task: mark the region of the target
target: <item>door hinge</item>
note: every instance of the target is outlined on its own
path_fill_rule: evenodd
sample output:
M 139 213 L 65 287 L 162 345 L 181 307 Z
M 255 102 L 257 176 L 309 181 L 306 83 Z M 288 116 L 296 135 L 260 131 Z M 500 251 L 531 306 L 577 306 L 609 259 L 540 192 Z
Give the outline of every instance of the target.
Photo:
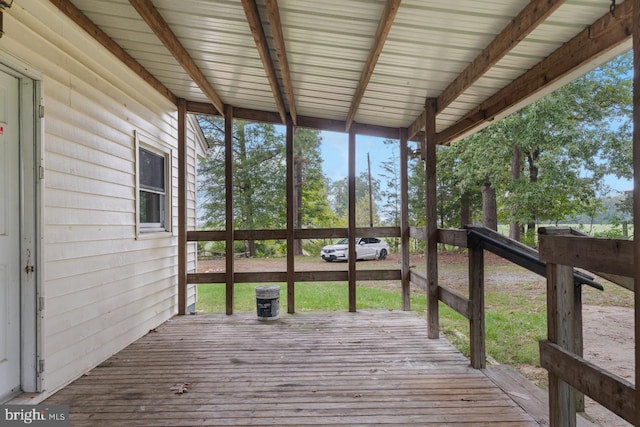
M 43 359 L 39 359 L 38 362 L 38 373 L 40 374 L 44 373 L 45 366 L 45 362 Z
M 38 169 L 38 176 L 40 180 L 43 180 L 45 175 L 45 168 L 43 166 L 39 166 Z
M 45 114 L 45 109 L 44 105 L 39 105 L 38 110 L 38 114 L 39 118 L 44 118 Z
M 38 310 L 43 312 L 45 304 L 45 300 L 43 296 L 40 296 L 38 299 Z

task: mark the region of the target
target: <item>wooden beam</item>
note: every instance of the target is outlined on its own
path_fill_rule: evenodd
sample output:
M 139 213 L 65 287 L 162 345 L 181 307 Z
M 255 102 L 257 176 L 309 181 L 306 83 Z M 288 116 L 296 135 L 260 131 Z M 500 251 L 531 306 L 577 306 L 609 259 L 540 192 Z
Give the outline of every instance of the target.
M 633 81 L 633 132 L 632 141 L 633 163 L 633 180 L 634 184 L 633 197 L 633 217 L 636 223 L 640 222 L 640 177 L 640 0 L 634 0 L 632 13 L 633 43 L 634 74 Z M 635 349 L 635 382 L 637 389 L 634 397 L 635 405 L 635 417 L 633 422 L 636 426 L 640 426 L 640 345 L 636 344 Z M 640 238 L 640 233 L 634 233 L 633 246 L 633 258 L 635 261 L 633 265 L 632 277 L 635 283 L 640 283 Z M 635 321 L 635 343 L 640 343 L 640 291 L 636 290 L 634 293 Z
M 260 57 L 263 65 L 264 70 L 271 87 L 273 96 L 276 103 L 277 108 L 280 115 L 281 123 L 286 123 L 287 114 L 272 58 L 271 57 L 270 50 L 259 13 L 258 7 L 255 0 L 242 0 L 244 11 Z
M 177 122 L 178 166 L 178 273 L 178 315 L 185 315 L 187 310 L 187 263 L 188 259 L 187 252 L 187 178 L 187 132 L 186 101 L 181 98 L 177 102 L 178 112 Z
M 420 131 L 424 129 L 424 124 L 426 119 L 425 115 L 425 111 L 423 110 L 421 114 L 414 121 L 408 128 L 408 139 L 410 139 L 417 135 Z
M 297 115 L 297 126 L 307 128 L 344 133 L 345 125 L 345 121 Z M 279 114 L 274 112 L 244 108 L 234 108 L 234 118 L 244 120 L 277 124 L 281 123 Z M 352 126 L 358 135 L 378 137 L 382 138 L 397 139 L 398 135 L 398 128 L 384 126 L 355 123 Z M 211 115 L 220 115 L 212 104 L 189 101 L 187 103 L 187 109 L 189 113 Z
M 437 226 L 436 157 L 436 99 L 432 98 L 425 103 L 425 133 L 426 137 L 425 144 L 425 177 L 426 181 L 425 188 L 426 218 L 426 256 L 427 286 L 427 302 L 428 338 L 433 339 L 439 339 L 438 276 L 437 243 L 438 243 Z
M 356 247 L 355 243 L 356 235 L 356 142 L 356 135 L 353 129 L 349 132 L 348 147 L 348 292 L 349 312 L 356 312 Z
M 350 106 L 345 125 L 345 130 L 349 131 L 374 70 L 389 33 L 398 9 L 402 0 L 387 0 L 380 20 L 376 32 L 371 49 L 359 82 Z
M 426 291 L 428 287 L 427 284 L 427 280 L 425 274 L 425 273 L 412 269 L 410 272 L 410 281 L 417 286 L 422 289 Z
M 562 378 L 573 387 L 582 391 L 591 398 L 629 422 L 634 424 L 636 387 L 628 381 L 609 372 L 547 340 L 541 340 L 539 344 L 541 366 L 548 370 L 551 374 Z
M 163 96 L 176 105 L 177 99 L 175 95 L 145 68 L 130 55 L 119 45 L 85 15 L 69 0 L 50 0 L 50 2 L 58 8 L 63 13 L 84 30 L 116 57 Z
M 401 255 L 401 271 L 402 275 L 401 279 L 402 295 L 402 310 L 411 310 L 409 273 L 410 271 L 410 250 L 409 241 L 410 237 L 409 222 L 408 183 L 408 146 L 407 129 L 400 129 L 400 200 L 401 204 L 400 215 L 400 223 L 401 237 L 400 241 Z
M 514 48 L 521 41 L 563 4 L 565 0 L 532 0 L 487 46 L 454 80 L 438 97 L 437 108 L 440 113 L 490 69 L 494 65 Z
M 563 77 L 587 64 L 595 58 L 609 51 L 630 38 L 633 30 L 631 13 L 633 0 L 627 0 L 616 8 L 615 18 L 608 12 L 590 26 L 577 35 L 535 66 L 485 101 L 452 126 L 439 134 L 439 143 L 444 144 L 481 125 L 488 120 L 492 120 L 498 115 L 506 111 L 546 88 L 557 83 Z
M 598 271 L 626 276 L 633 277 L 635 264 L 633 256 L 633 242 L 628 240 L 608 239 L 575 236 L 571 235 L 549 235 L 539 234 L 539 258 L 543 261 L 582 268 L 593 272 Z
M 575 300 L 572 290 L 574 286 L 573 277 L 573 268 L 566 265 L 548 263 L 546 267 L 547 271 L 547 315 L 548 337 L 549 341 L 568 351 L 573 352 L 575 340 L 574 333 L 575 329 L 573 318 L 575 311 Z M 574 389 L 560 376 L 549 370 L 549 408 L 550 426 L 555 427 L 576 427 L 576 398 Z
M 484 369 L 486 365 L 485 331 L 484 294 L 484 261 L 483 256 L 484 250 L 482 242 L 477 236 L 473 237 L 470 236 L 468 240 L 468 250 L 469 286 L 470 314 L 469 318 L 470 332 L 470 352 L 471 366 L 476 369 Z
M 453 291 L 439 285 L 438 290 L 438 299 L 454 310 L 458 313 L 464 316 L 465 318 L 470 319 L 472 315 L 472 310 L 471 301 L 463 296 Z
M 437 235 L 438 237 L 438 242 L 443 244 L 456 246 L 462 248 L 466 248 L 467 246 L 468 234 L 466 230 L 450 229 L 438 229 Z
M 225 258 L 226 300 L 226 314 L 229 315 L 233 314 L 234 293 L 234 244 L 235 240 L 234 231 L 234 197 L 233 190 L 234 186 L 233 177 L 233 107 L 227 105 L 225 113 L 226 113 L 224 126 L 225 150 L 225 234 Z
M 294 126 L 297 126 L 297 113 L 290 69 L 288 63 L 287 52 L 277 0 L 266 0 L 265 3 L 271 31 L 280 69 L 280 74 L 282 79 L 284 92 L 287 100 L 290 115 Z
M 286 231 L 287 249 L 286 253 L 287 257 L 287 307 L 288 313 L 293 314 L 295 311 L 295 239 L 294 229 L 297 225 L 295 222 L 295 210 L 294 205 L 296 202 L 294 194 L 295 192 L 294 177 L 294 130 L 292 120 L 289 115 L 287 118 L 286 139 Z
M 204 93 L 215 107 L 220 115 L 224 116 L 224 104 L 214 89 L 181 43 L 172 31 L 167 23 L 154 6 L 151 0 L 129 0 L 130 3 L 136 10 L 151 29 L 161 41 L 187 73 Z
M 348 281 L 348 271 L 342 270 L 326 271 L 295 271 L 294 278 L 296 282 L 344 282 Z M 279 272 L 236 272 L 234 275 L 235 283 L 263 283 L 286 282 L 289 272 L 281 271 Z M 358 270 L 356 273 L 358 280 L 365 281 L 396 280 L 400 280 L 401 274 L 400 270 L 395 269 L 393 270 Z M 217 283 L 222 284 L 226 282 L 226 273 L 191 273 L 187 275 L 187 282 L 190 284 L 196 284 Z
M 475 127 L 478 126 L 486 121 L 486 112 L 482 110 L 468 115 L 446 129 L 437 134 L 437 139 L 439 144 L 445 145 L 457 137 L 471 130 Z

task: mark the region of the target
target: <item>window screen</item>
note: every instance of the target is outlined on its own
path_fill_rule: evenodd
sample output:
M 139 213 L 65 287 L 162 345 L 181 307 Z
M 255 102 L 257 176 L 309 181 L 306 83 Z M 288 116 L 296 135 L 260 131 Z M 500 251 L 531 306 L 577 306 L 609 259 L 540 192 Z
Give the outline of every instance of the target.
M 140 166 L 140 186 L 146 189 L 164 193 L 165 189 L 165 178 L 164 174 L 165 170 L 164 164 L 165 160 L 164 156 L 156 154 L 141 148 L 139 156 Z

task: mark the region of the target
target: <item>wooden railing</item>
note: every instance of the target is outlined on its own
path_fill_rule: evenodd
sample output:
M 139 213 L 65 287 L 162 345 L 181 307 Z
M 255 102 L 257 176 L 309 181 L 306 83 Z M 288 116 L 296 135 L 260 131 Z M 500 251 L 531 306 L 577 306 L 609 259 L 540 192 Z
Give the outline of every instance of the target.
M 408 284 L 408 260 L 402 262 L 401 268 L 393 269 L 367 270 L 354 270 L 355 276 L 354 280 L 349 280 L 350 271 L 328 271 L 324 270 L 316 271 L 295 271 L 295 266 L 292 255 L 288 253 L 288 269 L 290 261 L 294 268 L 289 271 L 257 272 L 246 272 L 230 271 L 215 273 L 189 273 L 186 280 L 188 284 L 221 283 L 227 283 L 226 313 L 230 315 L 233 311 L 233 289 L 229 284 L 241 283 L 302 282 L 349 281 L 352 288 L 356 281 L 391 280 L 406 281 L 406 285 L 402 286 L 403 309 L 409 310 L 409 304 L 410 290 Z M 287 229 L 270 229 L 268 230 L 234 230 L 232 234 L 235 241 L 250 240 L 287 240 Z M 347 238 L 349 228 L 327 228 L 325 229 L 294 229 L 293 234 L 296 239 Z M 401 237 L 400 227 L 355 228 L 355 235 L 359 237 Z M 209 241 L 227 241 L 229 231 L 188 231 L 186 240 L 190 242 Z M 295 294 L 291 286 L 288 286 L 288 311 L 293 312 Z M 351 289 L 349 306 L 356 307 L 353 298 L 355 292 Z
M 482 242 L 469 236 L 467 230 L 438 229 L 437 234 L 438 243 L 469 249 L 469 298 L 465 297 L 439 284 L 437 286 L 437 296 L 439 300 L 469 320 L 470 334 L 470 352 L 471 366 L 477 369 L 483 369 L 486 365 L 486 358 L 484 320 L 484 267 Z M 429 283 L 424 272 L 410 269 L 410 281 L 421 288 L 428 292 Z M 423 241 L 426 236 L 425 229 L 418 227 L 411 227 L 410 236 Z
M 601 239 L 579 236 L 569 230 L 541 229 L 539 236 L 540 259 L 547 262 L 547 287 L 548 339 L 540 342 L 541 365 L 549 372 L 549 397 L 551 426 L 576 426 L 576 393 L 584 393 L 633 425 L 635 414 L 636 390 L 633 384 L 582 358 L 582 332 L 581 287 L 575 287 L 572 272 L 574 267 L 595 271 L 616 281 L 622 286 L 635 292 L 633 280 L 628 279 L 633 276 L 633 242 L 627 240 Z
M 430 286 L 435 286 L 436 290 L 432 294 L 437 296 L 438 301 L 442 302 L 469 320 L 470 359 L 472 368 L 481 369 L 486 368 L 485 323 L 484 296 L 485 298 L 483 251 L 490 251 L 535 273 L 546 276 L 547 272 L 545 263 L 539 260 L 537 251 L 483 227 L 468 226 L 465 230 L 437 229 L 437 243 L 464 248 L 468 248 L 469 280 L 468 298 L 459 294 L 439 283 L 429 283 L 425 273 L 411 269 L 409 277 L 410 281 L 428 292 Z M 582 272 L 570 269 L 569 273 L 573 284 L 579 289 L 583 283 L 602 290 L 602 285 L 594 281 L 592 277 Z M 410 236 L 423 241 L 426 235 L 424 228 L 410 228 Z M 434 324 L 429 324 L 429 328 L 436 328 L 439 322 L 436 317 Z M 581 349 L 582 345 L 581 341 L 575 345 Z

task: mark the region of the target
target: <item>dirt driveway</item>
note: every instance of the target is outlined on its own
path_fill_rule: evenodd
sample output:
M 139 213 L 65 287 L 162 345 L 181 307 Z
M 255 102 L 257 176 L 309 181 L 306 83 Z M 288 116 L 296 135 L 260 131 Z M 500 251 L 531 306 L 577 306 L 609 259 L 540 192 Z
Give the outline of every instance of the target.
M 633 383 L 635 362 L 633 297 L 632 293 L 605 282 L 605 291 L 601 292 L 586 288 L 583 294 L 584 357 L 591 362 L 620 376 Z M 531 283 L 532 292 L 546 292 L 545 279 L 535 274 L 520 268 L 493 254 L 485 254 L 485 280 L 487 285 L 497 285 L 506 292 L 522 292 L 522 287 L 510 289 L 512 283 Z M 466 253 L 448 252 L 439 254 L 439 280 L 452 288 L 465 289 L 468 285 L 467 258 Z M 239 258 L 235 260 L 235 271 L 286 271 L 286 259 L 255 259 Z M 587 412 L 595 422 L 608 427 L 622 427 L 631 425 L 587 398 Z M 324 262 L 317 257 L 296 259 L 296 269 L 303 271 L 322 270 L 348 270 L 347 263 Z M 357 269 L 386 269 L 399 267 L 399 260 L 397 254 L 392 254 L 385 260 L 358 262 Z M 199 272 L 223 272 L 225 267 L 224 259 L 209 261 L 199 261 Z M 519 367 L 522 373 L 538 383 L 546 377 L 546 369 L 531 367 Z M 424 265 L 424 255 L 412 256 L 411 265 L 420 268 Z M 385 283 L 374 283 L 370 286 L 385 286 Z

